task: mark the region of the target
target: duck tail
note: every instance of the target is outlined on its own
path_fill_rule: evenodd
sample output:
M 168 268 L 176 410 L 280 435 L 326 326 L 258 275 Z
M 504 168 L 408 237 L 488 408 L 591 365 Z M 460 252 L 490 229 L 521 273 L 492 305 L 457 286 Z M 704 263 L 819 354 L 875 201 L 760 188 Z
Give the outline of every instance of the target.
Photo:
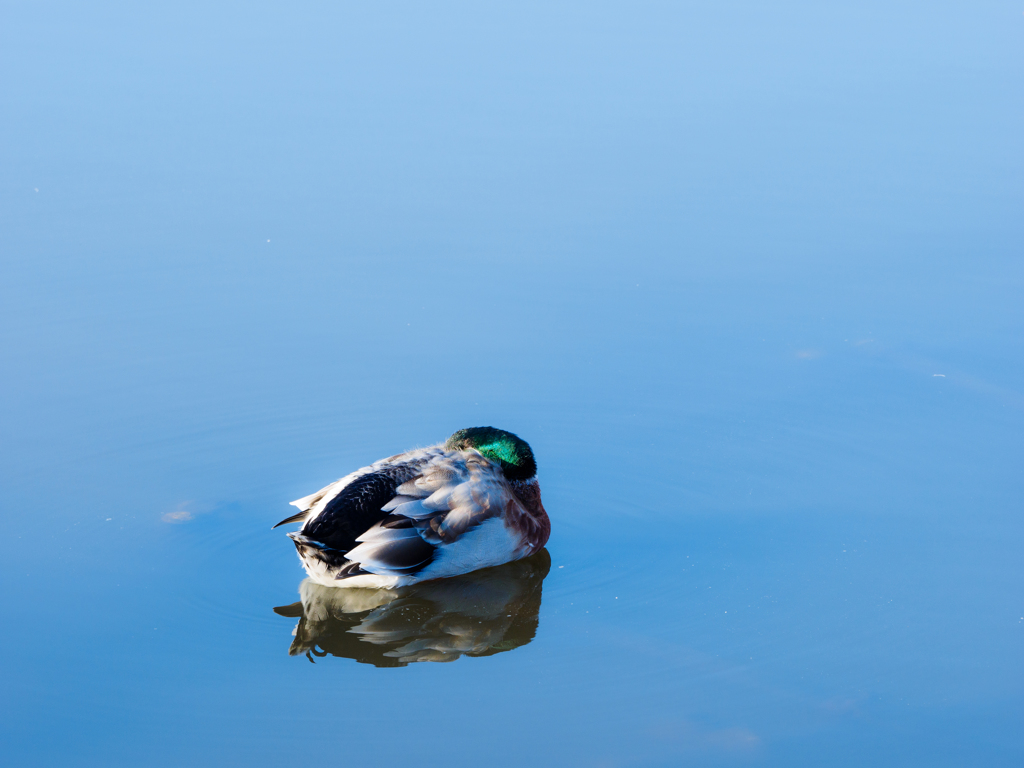
M 305 522 L 309 515 L 309 510 L 307 509 L 288 517 L 274 525 L 272 529 L 291 523 L 300 522 Z
M 286 535 L 293 540 L 300 558 L 309 574 L 311 563 L 320 562 L 325 564 L 329 568 L 338 568 L 347 564 L 346 551 L 333 548 L 297 532 L 291 532 Z
M 337 481 L 323 488 L 315 493 L 289 503 L 298 508 L 300 511 L 271 527 L 273 529 L 286 524 L 298 522 L 305 522 L 308 518 L 314 506 L 320 501 L 333 489 L 345 480 L 345 477 L 341 481 Z
M 335 549 L 308 537 L 298 532 L 291 532 L 286 535 L 294 541 L 297 547 L 302 546 L 310 547 L 321 552 L 340 552 L 344 555 L 344 551 Z

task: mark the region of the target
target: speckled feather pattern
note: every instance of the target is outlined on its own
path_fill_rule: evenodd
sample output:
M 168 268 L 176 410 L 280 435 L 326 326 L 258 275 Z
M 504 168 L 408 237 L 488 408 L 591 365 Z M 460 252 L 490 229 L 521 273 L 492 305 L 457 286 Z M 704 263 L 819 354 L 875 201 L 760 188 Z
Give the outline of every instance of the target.
M 472 448 L 450 449 L 451 442 L 392 456 L 361 469 L 292 504 L 307 512 L 301 529 L 291 535 L 310 580 L 329 587 L 395 587 L 455 575 L 516 560 L 541 550 L 550 534 L 550 522 L 540 500 L 540 491 L 536 479 L 508 481 L 500 462 Z

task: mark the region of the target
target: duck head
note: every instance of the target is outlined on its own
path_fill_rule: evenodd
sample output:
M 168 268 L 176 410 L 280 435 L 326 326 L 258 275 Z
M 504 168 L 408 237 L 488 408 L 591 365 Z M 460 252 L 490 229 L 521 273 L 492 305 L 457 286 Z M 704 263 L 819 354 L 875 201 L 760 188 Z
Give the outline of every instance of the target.
M 499 464 L 515 495 L 521 503 L 526 514 L 512 515 L 505 522 L 517 530 L 531 552 L 537 552 L 547 543 L 551 528 L 550 521 L 542 503 L 539 485 L 536 476 L 537 466 L 532 450 L 529 445 L 515 434 L 492 427 L 475 427 L 456 431 L 445 444 L 447 450 L 459 450 L 474 449 L 487 458 Z
M 464 450 L 472 448 L 501 466 L 504 476 L 512 483 L 533 480 L 536 475 L 537 466 L 530 446 L 523 440 L 514 434 L 494 427 L 475 427 L 458 430 L 448 439 L 445 446 L 448 450 Z

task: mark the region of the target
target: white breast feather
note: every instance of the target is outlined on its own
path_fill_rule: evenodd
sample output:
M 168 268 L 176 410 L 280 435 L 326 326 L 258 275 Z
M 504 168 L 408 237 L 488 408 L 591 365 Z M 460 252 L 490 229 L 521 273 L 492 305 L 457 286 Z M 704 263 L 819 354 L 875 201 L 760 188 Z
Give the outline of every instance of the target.
M 526 552 L 521 546 L 521 540 L 508 529 L 501 518 L 494 517 L 486 520 L 474 528 L 465 532 L 454 542 L 439 547 L 432 562 L 416 575 L 417 581 L 452 576 L 502 564 L 522 557 Z

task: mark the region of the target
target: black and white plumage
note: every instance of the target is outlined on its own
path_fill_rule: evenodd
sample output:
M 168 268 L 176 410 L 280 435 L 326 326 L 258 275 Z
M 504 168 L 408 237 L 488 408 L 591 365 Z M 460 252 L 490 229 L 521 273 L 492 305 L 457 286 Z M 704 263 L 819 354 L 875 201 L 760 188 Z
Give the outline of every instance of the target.
M 445 443 L 392 456 L 352 473 L 311 495 L 291 503 L 301 511 L 277 525 L 302 521 L 302 528 L 291 534 L 309 579 L 324 586 L 390 588 L 461 574 L 519 559 L 539 551 L 547 541 L 551 526 L 541 501 L 532 451 L 526 443 L 513 434 L 486 426 L 458 431 Z

